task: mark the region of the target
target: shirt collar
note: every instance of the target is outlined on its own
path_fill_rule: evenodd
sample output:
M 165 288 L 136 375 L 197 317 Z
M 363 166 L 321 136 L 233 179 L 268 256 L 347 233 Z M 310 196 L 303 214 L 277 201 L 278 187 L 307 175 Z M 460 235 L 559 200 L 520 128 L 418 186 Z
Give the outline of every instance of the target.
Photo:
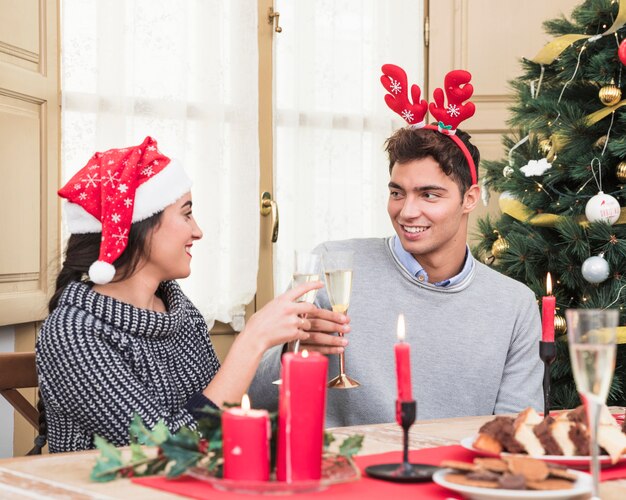
M 401 264 L 411 275 L 415 277 L 421 282 L 428 283 L 428 276 L 426 272 L 413 255 L 406 251 L 402 246 L 399 238 L 396 234 L 393 239 L 393 244 L 392 246 L 394 253 Z M 464 265 L 460 273 L 448 279 L 439 282 L 433 283 L 434 286 L 445 287 L 455 285 L 467 277 L 471 272 L 474 266 L 474 260 L 471 256 L 469 246 L 466 245 L 466 251 Z

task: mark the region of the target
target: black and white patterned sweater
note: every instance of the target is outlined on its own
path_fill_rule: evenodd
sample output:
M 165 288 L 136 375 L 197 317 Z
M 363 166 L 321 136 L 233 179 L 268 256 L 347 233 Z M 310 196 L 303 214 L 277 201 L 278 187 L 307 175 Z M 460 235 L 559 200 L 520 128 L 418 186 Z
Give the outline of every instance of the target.
M 100 435 L 117 446 L 129 443 L 128 428 L 134 412 L 139 414 L 148 427 L 154 426 L 161 418 L 173 433 L 182 426 L 194 426 L 198 409 L 212 403 L 201 392 L 215 375 L 220 366 L 211 342 L 204 319 L 174 281 L 161 283 L 159 293 L 169 312 L 161 313 L 138 308 L 92 291 L 89 285 L 78 282 L 70 283 L 61 295 L 58 306 L 43 323 L 36 346 L 37 371 L 48 423 L 49 448 L 52 453 L 93 448 L 94 434 Z

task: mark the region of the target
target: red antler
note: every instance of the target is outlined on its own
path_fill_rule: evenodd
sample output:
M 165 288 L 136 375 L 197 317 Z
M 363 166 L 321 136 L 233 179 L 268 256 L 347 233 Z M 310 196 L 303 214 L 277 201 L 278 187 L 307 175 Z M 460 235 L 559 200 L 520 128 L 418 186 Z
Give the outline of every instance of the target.
M 445 92 L 448 103 L 447 107 L 444 104 L 443 89 L 439 88 L 435 89 L 433 96 L 434 102 L 431 102 L 429 108 L 431 113 L 439 122 L 439 128 L 441 132 L 451 135 L 455 133 L 458 126 L 462 121 L 469 118 L 474 115 L 475 109 L 474 103 L 469 102 L 463 105 L 463 102 L 469 99 L 473 93 L 473 87 L 469 82 L 471 79 L 471 74 L 463 70 L 453 70 L 446 75 L 444 81 Z
M 408 96 L 408 92 L 407 75 L 403 69 L 395 65 L 389 64 L 382 65 L 383 74 L 380 78 L 381 83 L 389 93 L 385 95 L 385 101 L 389 108 L 401 116 L 408 124 L 420 127 L 425 126 L 425 118 L 428 108 L 427 100 L 420 100 L 421 94 L 420 88 L 415 83 L 411 87 L 411 95 L 412 103 Z

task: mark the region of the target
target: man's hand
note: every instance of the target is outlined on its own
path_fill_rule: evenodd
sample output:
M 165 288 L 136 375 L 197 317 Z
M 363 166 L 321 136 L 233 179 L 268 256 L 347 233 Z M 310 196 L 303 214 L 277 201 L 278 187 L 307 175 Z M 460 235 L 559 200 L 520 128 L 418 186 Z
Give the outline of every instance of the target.
M 349 325 L 350 319 L 347 315 L 323 309 L 317 309 L 313 312 L 307 314 L 307 319 L 310 323 L 310 327 L 305 330 L 310 334 L 309 338 L 301 341 L 300 351 L 304 348 L 326 354 L 338 354 L 343 352 L 349 340 L 333 334 L 337 332 L 344 333 L 350 333 L 350 327 Z

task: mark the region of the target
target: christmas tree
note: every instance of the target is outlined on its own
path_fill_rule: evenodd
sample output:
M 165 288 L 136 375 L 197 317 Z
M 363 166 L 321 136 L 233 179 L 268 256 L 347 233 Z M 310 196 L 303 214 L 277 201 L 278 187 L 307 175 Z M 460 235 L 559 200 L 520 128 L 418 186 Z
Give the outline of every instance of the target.
M 617 308 L 620 312 L 616 369 L 608 400 L 609 405 L 626 405 L 626 299 L 626 143 L 626 99 L 622 100 L 622 85 L 626 85 L 626 6 L 626 0 L 587 0 L 573 11 L 569 20 L 564 17 L 544 22 L 544 28 L 554 39 L 531 60 L 522 60 L 522 76 L 511 83 L 515 96 L 510 123 L 514 134 L 502 138 L 508 155 L 501 161 L 483 161 L 483 189 L 489 189 L 498 196 L 502 215 L 497 219 L 486 217 L 478 222 L 479 242 L 475 250 L 484 261 L 501 272 L 528 285 L 540 297 L 546 294 L 547 272 L 551 273 L 557 304 L 555 321 L 557 357 L 552 367 L 552 408 L 570 408 L 580 403 L 572 375 L 566 338 L 565 310 L 569 308 Z

